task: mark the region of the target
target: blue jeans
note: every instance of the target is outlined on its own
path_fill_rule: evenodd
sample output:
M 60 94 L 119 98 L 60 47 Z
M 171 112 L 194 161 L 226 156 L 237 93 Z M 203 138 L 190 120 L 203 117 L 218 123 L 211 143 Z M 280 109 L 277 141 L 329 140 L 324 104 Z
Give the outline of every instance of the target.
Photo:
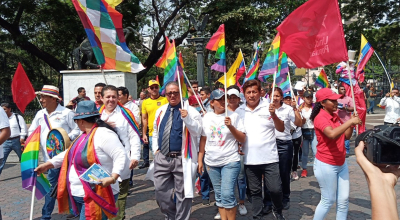
M 0 163 L 0 176 L 1 174 L 7 159 L 12 150 L 18 155 L 19 159 L 20 162 L 21 160 L 22 151 L 21 148 L 20 139 L 18 138 L 14 138 L 16 139 L 7 140 L 2 144 L 4 155 L 2 163 Z
M 303 139 L 302 150 L 302 168 L 305 169 L 307 168 L 308 158 L 310 146 L 311 144 L 311 148 L 313 152 L 313 156 L 315 157 L 316 153 L 316 146 L 318 142 L 317 141 L 315 133 L 314 132 L 314 136 L 312 140 L 309 140 Z
M 316 177 L 320 187 L 321 193 L 321 199 L 315 211 L 314 220 L 321 220 L 325 218 L 331 207 L 337 201 L 336 210 L 336 219 L 340 220 L 347 219 L 348 210 L 349 206 L 349 173 L 348 169 L 347 162 L 340 166 L 331 165 L 323 162 L 315 158 L 314 163 L 314 173 Z
M 73 196 L 73 198 L 79 212 L 80 218 L 79 216 L 79 220 L 84 220 L 86 219 L 85 215 L 85 211 L 84 198 L 82 197 L 77 197 Z M 107 220 L 107 216 L 106 216 L 103 211 L 102 216 L 102 220 Z M 118 197 L 118 193 L 114 195 L 115 201 L 117 201 Z
M 49 192 L 45 197 L 45 203 L 42 209 L 42 220 L 46 220 L 51 219 L 51 215 L 54 209 L 56 199 L 51 197 Z M 53 191 L 53 189 L 58 181 L 59 176 L 60 168 L 56 168 L 58 169 L 49 169 L 48 171 L 47 178 L 51 185 L 50 193 L 51 192 Z
M 350 152 L 350 140 L 345 140 L 345 142 L 346 154 L 349 154 Z
M 148 136 L 147 134 L 148 138 L 148 144 L 144 144 L 143 147 L 142 155 L 144 163 L 149 163 L 149 157 L 150 149 L 152 149 L 152 136 Z
M 207 170 L 209 174 L 212 183 L 214 187 L 215 196 L 216 204 L 219 207 L 228 208 L 226 209 L 234 208 L 237 204 L 236 198 L 234 192 L 234 187 L 235 187 L 240 170 L 240 160 L 235 162 L 231 162 L 221 167 L 217 167 L 207 166 Z
M 243 154 L 239 157 L 241 158 L 240 163 L 241 166 L 240 171 L 238 177 L 237 184 L 238 188 L 239 198 L 240 201 L 244 201 L 246 196 L 246 185 L 247 187 L 246 176 L 244 166 Z
M 205 171 L 201 174 L 199 174 L 200 183 L 201 189 L 202 200 L 209 200 L 210 190 L 210 179 L 206 168 L 204 165 L 203 170 Z M 205 164 L 204 161 L 204 156 L 203 159 L 203 164 Z
M 374 112 L 373 109 L 375 104 L 375 100 L 371 100 L 373 101 L 369 101 L 370 105 L 370 109 L 369 107 L 367 111 L 368 113 L 371 112 L 373 113 Z

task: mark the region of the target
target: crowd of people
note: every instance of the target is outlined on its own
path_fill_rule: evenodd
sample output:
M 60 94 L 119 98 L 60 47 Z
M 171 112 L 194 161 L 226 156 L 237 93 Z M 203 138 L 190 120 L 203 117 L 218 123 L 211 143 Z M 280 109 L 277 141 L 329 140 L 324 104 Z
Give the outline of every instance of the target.
M 353 114 L 354 108 L 351 97 L 346 96 L 346 87 L 339 85 L 336 91 L 327 87 L 314 92 L 311 88 L 297 87 L 291 92 L 283 93 L 280 88 L 262 87 L 259 80 L 247 80 L 240 89 L 237 85 L 228 87 L 226 97 L 223 89 L 199 88 L 197 81 L 192 81 L 188 99 L 183 99 L 177 82 L 169 82 L 165 87 L 165 96 L 160 94 L 160 83 L 150 79 L 147 89 L 142 91 L 138 100 L 132 99 L 127 88 L 99 83 L 94 86 L 94 102 L 88 98 L 83 87 L 78 88 L 78 95 L 63 108 L 58 87 L 46 85 L 38 93 L 42 108 L 36 115 L 28 129 L 22 116 L 12 113 L 10 103 L 2 103 L 0 126 L 0 175 L 10 151 L 15 151 L 20 159 L 23 150 L 21 146 L 29 135 L 41 126 L 40 143 L 44 162 L 35 169 L 38 174 L 47 172 L 47 178 L 51 185 L 51 193 L 46 195 L 41 220 L 50 219 L 57 199 L 60 213 L 67 213 L 67 219 L 126 219 L 125 210 L 129 187 L 133 185 L 133 169 L 151 167 L 155 189 L 155 199 L 166 219 L 189 219 L 196 190 L 194 186 L 197 178 L 200 184 L 200 193 L 204 206 L 210 206 L 210 193 L 215 192 L 215 205 L 219 208 L 214 219 L 232 220 L 236 218 L 236 213 L 247 216 L 247 208 L 252 209 L 252 219 L 260 219 L 270 213 L 277 219 L 285 219 L 282 210 L 290 209 L 291 194 L 290 183 L 309 176 L 306 164 L 313 161 L 313 172 L 318 181 L 321 192 L 321 199 L 315 211 L 314 220 L 324 219 L 335 202 L 337 207 L 336 212 L 337 219 L 346 219 L 349 205 L 349 172 L 345 158 L 350 148 L 349 140 L 354 131 L 354 127 L 362 123 L 359 117 Z M 47 134 L 54 128 L 64 129 L 72 143 L 66 150 L 56 156 L 48 154 L 46 147 Z M 381 100 L 381 106 L 386 106 L 385 124 L 394 124 L 400 118 L 398 90 L 394 89 Z M 78 178 L 94 163 L 101 165 L 111 176 L 100 180 L 98 185 L 90 184 Z M 356 151 L 358 161 L 365 172 L 373 169 L 362 153 Z M 154 167 L 150 166 L 150 148 L 154 156 Z M 246 196 L 252 207 L 245 207 Z M 238 198 L 234 195 L 237 186 Z

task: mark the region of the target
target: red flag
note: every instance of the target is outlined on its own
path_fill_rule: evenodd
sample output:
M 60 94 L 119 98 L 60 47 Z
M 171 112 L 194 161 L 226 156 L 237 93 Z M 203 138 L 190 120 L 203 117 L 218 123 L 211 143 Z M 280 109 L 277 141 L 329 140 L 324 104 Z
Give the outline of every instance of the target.
M 159 82 L 159 78 L 157 74 L 156 77 L 156 79 L 154 79 L 158 82 Z
M 347 47 L 345 42 L 341 16 L 337 0 L 309 0 L 294 11 L 283 21 L 277 29 L 279 31 L 281 39 L 280 45 L 281 51 L 284 51 L 290 57 L 297 67 L 304 68 L 313 68 L 339 62 L 348 60 Z
M 36 96 L 35 92 L 32 85 L 25 72 L 21 64 L 19 63 L 18 62 L 18 66 L 14 76 L 13 79 L 11 87 L 12 89 L 13 100 L 14 102 L 22 113 L 24 113 L 26 107 Z

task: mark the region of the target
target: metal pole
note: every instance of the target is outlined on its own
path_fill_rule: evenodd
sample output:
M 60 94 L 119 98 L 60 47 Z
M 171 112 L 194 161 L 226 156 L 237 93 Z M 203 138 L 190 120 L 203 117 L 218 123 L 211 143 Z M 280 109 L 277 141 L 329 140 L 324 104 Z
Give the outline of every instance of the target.
M 201 43 L 200 41 L 196 42 L 197 61 L 197 80 L 199 84 L 199 86 L 203 87 L 204 85 L 204 59 L 203 52 L 204 48 L 203 41 L 205 40 L 201 40 Z

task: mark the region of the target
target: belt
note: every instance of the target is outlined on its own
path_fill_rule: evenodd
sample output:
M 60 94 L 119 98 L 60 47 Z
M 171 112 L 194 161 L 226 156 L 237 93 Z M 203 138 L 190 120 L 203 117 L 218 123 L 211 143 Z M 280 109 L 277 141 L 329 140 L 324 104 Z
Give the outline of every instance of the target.
M 181 156 L 181 152 L 170 152 L 165 155 L 167 157 L 174 158 L 178 158 L 176 157 Z
M 13 137 L 6 140 L 13 140 L 18 138 L 19 140 L 20 136 L 15 136 L 17 137 Z

